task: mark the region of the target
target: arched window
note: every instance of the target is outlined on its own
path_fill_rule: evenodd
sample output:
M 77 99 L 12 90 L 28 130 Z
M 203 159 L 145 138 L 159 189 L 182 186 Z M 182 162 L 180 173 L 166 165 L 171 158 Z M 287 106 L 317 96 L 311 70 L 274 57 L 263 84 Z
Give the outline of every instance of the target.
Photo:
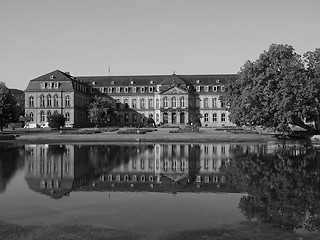
M 33 112 L 30 112 L 29 115 L 29 121 L 32 122 L 34 121 L 34 116 Z
M 50 94 L 48 95 L 47 96 L 47 106 L 50 107 L 52 106 L 52 99 Z
M 129 115 L 127 114 L 125 114 L 125 121 L 126 123 L 129 122 Z
M 221 116 L 221 122 L 225 122 L 226 120 L 226 118 L 225 113 L 222 113 Z
M 40 107 L 44 107 L 45 105 L 45 99 L 44 95 L 41 95 L 40 98 Z
M 176 102 L 177 104 L 176 99 L 176 97 L 174 97 L 171 99 L 172 103 L 172 107 L 175 108 L 177 107 L 176 104 L 177 106 Z
M 58 95 L 56 93 L 54 96 L 54 107 L 58 107 L 59 105 Z
M 156 102 L 156 109 L 159 109 L 159 99 L 157 97 Z
M 132 99 L 132 108 L 136 108 L 136 99 L 134 99 L 136 98 Z
M 204 122 L 209 122 L 209 115 L 210 114 L 206 113 L 204 115 Z
M 217 100 L 218 99 L 214 98 L 212 100 L 212 107 L 215 108 L 217 107 Z
M 47 117 L 51 116 L 51 111 L 49 111 L 51 110 L 47 111 Z
M 166 108 L 168 107 L 168 101 L 167 97 L 164 97 L 163 100 L 163 107 Z
M 70 113 L 68 112 L 67 111 L 65 115 L 66 121 L 67 122 L 71 121 L 70 120 Z
M 145 102 L 144 98 L 141 98 L 140 101 L 140 108 L 143 109 L 145 108 Z
M 206 97 L 204 100 L 204 108 L 209 108 L 208 98 Z
M 29 107 L 34 107 L 34 98 L 35 97 L 31 96 L 29 98 Z
M 156 116 L 156 122 L 159 122 L 159 113 L 157 113 Z
M 185 99 L 186 98 L 182 97 L 180 99 L 180 107 L 184 108 L 185 106 Z
M 213 113 L 212 117 L 213 115 L 213 122 L 217 122 L 217 113 Z
M 40 114 L 40 121 L 43 122 L 45 121 L 45 115 L 44 111 L 41 111 Z
M 70 96 L 68 95 L 66 95 L 65 104 L 68 108 L 70 105 Z
M 128 108 L 129 107 L 128 104 L 128 98 L 125 98 L 124 101 L 124 108 Z
M 153 99 L 151 98 L 149 98 L 148 108 L 151 109 L 153 108 Z
M 224 108 L 225 106 L 225 101 L 221 100 L 220 99 L 221 108 Z

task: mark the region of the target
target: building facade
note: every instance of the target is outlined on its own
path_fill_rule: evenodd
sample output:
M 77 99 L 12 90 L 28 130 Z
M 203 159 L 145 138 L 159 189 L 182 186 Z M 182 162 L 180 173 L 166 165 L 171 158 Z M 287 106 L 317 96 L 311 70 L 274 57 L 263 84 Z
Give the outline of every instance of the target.
M 138 76 L 98 76 L 74 77 L 69 74 L 57 70 L 32 80 L 31 80 L 26 90 L 25 105 L 26 111 L 30 124 L 36 125 L 40 125 L 46 122 L 47 116 L 55 111 L 63 114 L 67 120 L 65 124 L 75 127 L 84 127 L 90 124 L 87 118 L 87 107 L 90 102 L 90 98 L 97 94 L 112 98 L 120 117 L 117 122 L 112 124 L 123 126 L 135 126 L 145 124 L 149 119 L 153 119 L 156 124 L 166 124 L 181 125 L 192 123 L 196 118 L 200 119 L 202 126 L 207 126 L 216 127 L 234 125 L 229 121 L 227 112 L 224 102 L 221 98 L 224 94 L 226 84 L 230 81 L 235 81 L 239 75 L 234 74 L 222 75 L 160 75 Z

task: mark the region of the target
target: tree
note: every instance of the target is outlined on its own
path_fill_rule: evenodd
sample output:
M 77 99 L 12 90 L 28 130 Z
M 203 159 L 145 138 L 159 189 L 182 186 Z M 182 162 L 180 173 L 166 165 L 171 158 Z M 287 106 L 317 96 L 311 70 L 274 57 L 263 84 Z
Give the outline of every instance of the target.
M 230 120 L 240 126 L 246 125 L 251 126 L 261 125 L 267 127 L 271 127 L 279 131 L 290 131 L 290 124 L 299 126 L 311 132 L 319 132 L 320 128 L 320 107 L 319 103 L 320 99 L 320 50 L 318 49 L 314 52 L 309 52 L 302 57 L 294 52 L 293 46 L 285 45 L 280 45 L 272 44 L 269 49 L 260 55 L 259 59 L 253 62 L 247 61 L 241 69 L 239 73 L 239 79 L 229 84 L 227 90 L 225 97 L 230 115 Z M 306 124 L 306 120 L 314 122 L 313 126 Z
M 64 118 L 63 114 L 55 112 L 53 114 L 48 116 L 47 118 L 49 125 L 49 127 L 54 128 L 59 128 L 64 126 L 65 124 L 66 119 Z
M 115 107 L 112 102 L 113 101 L 108 98 L 102 97 L 95 97 L 93 101 L 89 104 L 88 109 L 88 117 L 90 121 L 90 122 L 94 123 L 96 127 L 102 126 L 101 125 L 109 122 L 113 119 L 118 117 L 119 116 L 117 112 Z
M 16 115 L 17 103 L 13 97 L 10 90 L 6 87 L 5 83 L 1 82 L 0 83 L 0 129 L 2 130 L 4 125 L 13 122 L 15 122 L 16 118 Z

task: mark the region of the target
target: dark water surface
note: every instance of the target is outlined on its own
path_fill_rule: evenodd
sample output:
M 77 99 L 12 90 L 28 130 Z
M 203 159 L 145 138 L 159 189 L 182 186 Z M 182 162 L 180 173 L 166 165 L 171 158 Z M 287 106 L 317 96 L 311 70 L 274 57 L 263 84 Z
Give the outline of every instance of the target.
M 214 228 L 224 226 L 233 226 L 245 221 L 254 221 L 267 223 L 274 227 L 292 231 L 318 231 L 320 227 L 320 155 L 317 147 L 310 144 L 272 142 L 263 144 L 138 144 L 134 145 L 96 144 L 79 144 L 57 145 L 44 144 L 26 145 L 0 145 L 0 221 L 25 225 L 46 225 L 51 224 L 90 225 L 132 231 L 141 233 L 168 232 Z

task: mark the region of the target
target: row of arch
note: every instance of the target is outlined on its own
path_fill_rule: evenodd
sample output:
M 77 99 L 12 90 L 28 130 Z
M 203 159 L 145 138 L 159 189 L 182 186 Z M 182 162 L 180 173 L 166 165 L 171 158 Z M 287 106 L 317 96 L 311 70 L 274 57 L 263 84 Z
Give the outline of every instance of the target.
M 48 118 L 52 114 L 50 110 L 49 109 L 46 113 L 44 110 L 41 110 L 40 113 L 40 122 L 46 122 L 47 120 L 46 115 Z M 30 112 L 28 115 L 29 120 L 30 122 L 34 122 L 35 118 L 34 120 L 35 117 L 33 112 Z M 66 121 L 66 122 L 70 121 L 70 116 L 71 116 L 69 112 L 67 112 L 63 115 L 65 115 Z M 54 113 L 58 113 L 57 109 L 56 111 L 55 109 Z
M 44 106 L 51 107 L 59 107 L 60 103 L 58 94 L 54 94 L 52 97 L 51 94 L 49 94 L 46 96 L 43 94 L 41 94 L 40 97 L 40 107 L 46 107 Z M 65 98 L 65 106 L 67 107 L 71 106 L 71 100 L 70 95 L 66 95 Z M 32 95 L 30 96 L 29 97 L 29 107 L 34 107 L 35 105 L 35 99 L 33 95 Z

